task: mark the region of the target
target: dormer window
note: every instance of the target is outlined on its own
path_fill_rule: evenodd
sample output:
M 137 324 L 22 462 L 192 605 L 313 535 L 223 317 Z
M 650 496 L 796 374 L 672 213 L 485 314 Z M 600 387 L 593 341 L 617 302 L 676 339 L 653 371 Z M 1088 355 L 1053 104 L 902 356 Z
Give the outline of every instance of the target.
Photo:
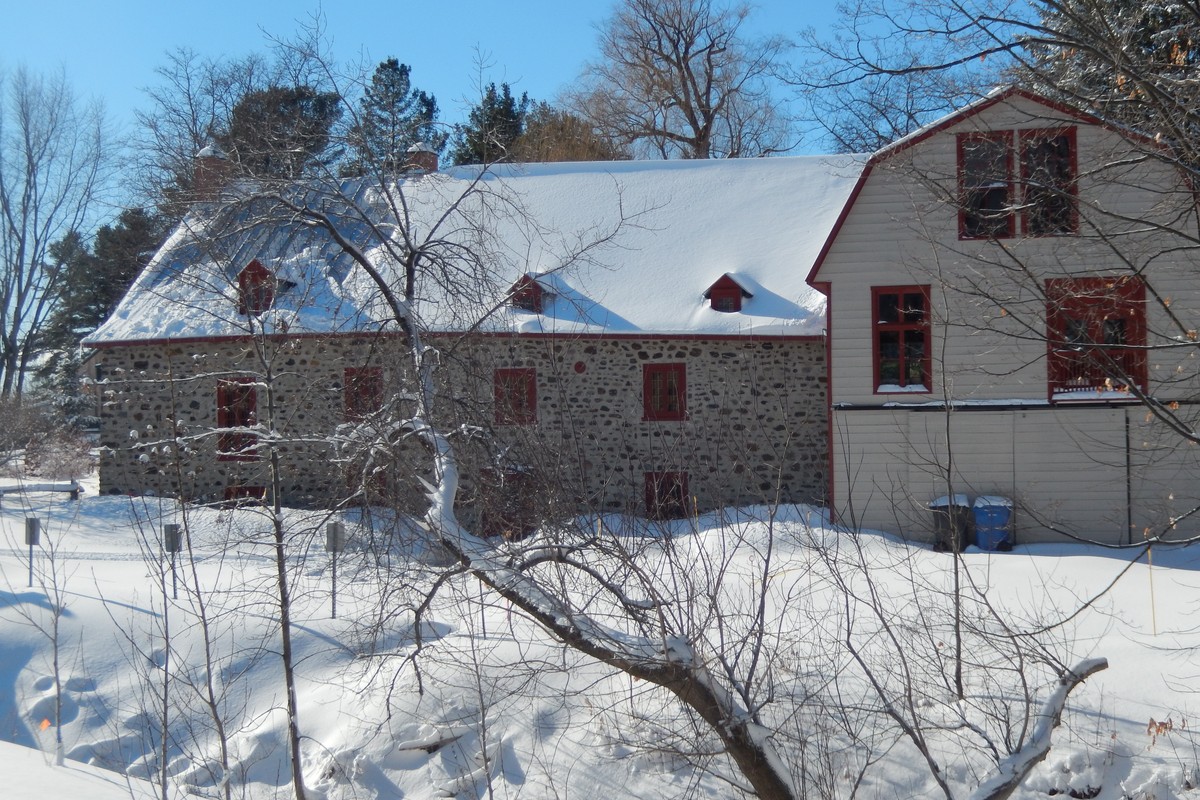
M 237 276 L 238 286 L 238 312 L 242 315 L 257 315 L 269 309 L 273 304 L 276 288 L 276 280 L 274 274 L 256 259 L 250 262 Z
M 713 310 L 724 313 L 738 312 L 742 310 L 743 299 L 754 296 L 728 274 L 725 274 L 706 290 L 703 296 L 710 301 L 710 306 Z
M 525 274 L 509 289 L 509 303 L 513 308 L 537 313 L 543 312 L 546 290 L 531 275 Z

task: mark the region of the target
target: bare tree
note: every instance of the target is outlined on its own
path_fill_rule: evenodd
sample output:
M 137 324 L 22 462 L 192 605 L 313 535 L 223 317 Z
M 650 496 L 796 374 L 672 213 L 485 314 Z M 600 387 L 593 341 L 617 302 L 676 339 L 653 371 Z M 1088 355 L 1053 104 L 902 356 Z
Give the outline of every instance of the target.
M 295 57 L 293 50 L 277 46 L 272 58 L 257 53 L 238 58 L 207 59 L 185 47 L 167 52 L 165 64 L 156 70 L 161 82 L 145 89 L 150 108 L 137 112 L 139 134 L 131 183 L 145 203 L 157 207 L 167 220 L 177 221 L 184 215 L 196 189 L 195 154 L 216 142 L 249 173 L 273 170 L 296 174 L 327 145 L 331 129 L 340 113 L 340 99 L 313 80 L 319 76 L 303 58 Z M 270 153 L 271 146 L 287 150 L 295 165 L 281 152 Z
M 55 306 L 64 267 L 53 259 L 50 246 L 69 234 L 88 228 L 90 210 L 108 181 L 109 153 L 102 111 L 98 105 L 79 105 L 62 75 L 45 78 L 20 69 L 0 81 L 0 299 L 0 397 L 20 396 L 45 322 Z
M 755 157 L 787 150 L 793 145 L 788 118 L 779 112 L 773 94 L 773 75 L 790 43 L 781 38 L 749 39 L 741 33 L 751 6 L 716 7 L 708 0 L 626 0 L 600 29 L 601 60 L 588 67 L 571 101 L 577 114 L 591 122 L 605 137 L 658 157 L 706 158 Z

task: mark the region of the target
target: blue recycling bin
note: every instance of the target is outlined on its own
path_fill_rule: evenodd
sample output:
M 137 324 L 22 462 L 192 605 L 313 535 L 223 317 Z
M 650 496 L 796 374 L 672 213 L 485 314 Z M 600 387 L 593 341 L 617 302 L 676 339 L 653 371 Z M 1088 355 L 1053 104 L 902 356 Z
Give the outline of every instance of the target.
M 1007 551 L 1012 549 L 1013 543 L 1012 523 L 1013 519 L 1013 502 L 1008 498 L 996 496 L 980 496 L 974 501 L 973 508 L 977 546 L 984 551 Z

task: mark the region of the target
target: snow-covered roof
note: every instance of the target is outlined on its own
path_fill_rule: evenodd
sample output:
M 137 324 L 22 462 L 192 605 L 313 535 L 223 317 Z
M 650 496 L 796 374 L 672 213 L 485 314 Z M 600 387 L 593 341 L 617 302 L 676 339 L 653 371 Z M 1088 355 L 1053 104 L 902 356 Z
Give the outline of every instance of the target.
M 481 174 L 479 167 L 460 167 L 399 181 L 389 193 L 367 183 L 344 182 L 337 193 L 297 187 L 292 194 L 307 207 L 321 207 L 338 219 L 338 228 L 397 287 L 402 229 L 391 221 L 402 195 L 407 232 L 419 241 L 440 241 L 417 283 L 416 314 L 430 330 L 504 330 L 531 333 L 818 335 L 824 326 L 824 298 L 805 283 L 806 276 L 861 171 L 864 156 L 809 156 L 750 160 L 561 163 L 499 166 Z M 389 315 L 366 271 L 322 230 L 252 203 L 233 207 L 197 209 L 186 218 L 140 276 L 111 318 L 87 340 L 90 344 L 245 335 L 249 329 L 295 333 L 349 332 L 387 327 Z M 253 319 L 237 314 L 237 274 L 256 258 L 279 279 L 272 309 Z M 752 293 L 738 313 L 715 312 L 703 293 L 727 272 Z M 541 313 L 511 308 L 504 300 L 512 285 L 528 273 L 546 290 Z M 480 258 L 478 266 L 456 264 L 455 247 L 465 247 Z

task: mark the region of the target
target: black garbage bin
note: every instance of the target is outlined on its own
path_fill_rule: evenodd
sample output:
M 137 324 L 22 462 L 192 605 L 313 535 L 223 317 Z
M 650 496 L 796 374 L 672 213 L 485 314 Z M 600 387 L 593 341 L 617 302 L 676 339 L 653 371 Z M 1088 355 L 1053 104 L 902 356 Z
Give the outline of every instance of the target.
M 1009 499 L 999 496 L 981 496 L 976 499 L 973 505 L 973 512 L 977 544 L 980 549 L 988 551 L 1010 551 L 1013 544 L 1012 519 L 1013 502 Z
M 933 516 L 934 538 L 934 550 L 961 552 L 969 545 L 969 532 L 971 517 L 971 509 L 969 499 L 964 493 L 940 497 L 930 502 L 929 506 Z

